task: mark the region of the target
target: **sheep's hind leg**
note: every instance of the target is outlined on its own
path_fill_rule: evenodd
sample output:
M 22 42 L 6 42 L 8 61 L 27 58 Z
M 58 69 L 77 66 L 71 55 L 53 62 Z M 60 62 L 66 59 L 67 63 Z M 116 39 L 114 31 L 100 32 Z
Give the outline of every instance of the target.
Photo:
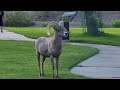
M 42 56 L 42 73 L 41 71 L 42 75 L 43 77 L 44 75 L 44 64 L 45 58 L 46 57 Z
M 56 78 L 59 78 L 58 71 L 58 65 L 59 57 L 56 57 Z
M 54 57 L 52 56 L 50 56 L 52 65 L 52 78 L 54 78 Z
M 38 62 L 39 74 L 39 76 L 41 76 L 41 72 L 40 65 L 40 54 L 41 53 L 37 52 Z

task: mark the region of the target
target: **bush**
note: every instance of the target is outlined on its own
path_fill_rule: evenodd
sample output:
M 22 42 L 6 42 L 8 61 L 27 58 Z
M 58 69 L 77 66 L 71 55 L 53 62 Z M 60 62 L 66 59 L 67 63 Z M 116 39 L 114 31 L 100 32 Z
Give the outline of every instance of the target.
M 105 27 L 105 23 L 101 20 L 98 18 L 96 18 L 96 20 L 98 28 L 102 28 Z
M 120 28 L 120 20 L 113 20 L 112 22 L 112 26 L 116 28 Z
M 30 26 L 35 24 L 33 21 L 32 17 L 27 13 L 22 11 L 9 11 L 11 12 L 7 12 L 5 13 L 4 22 L 5 27 L 6 26 L 19 27 L 23 27 Z
M 49 11 L 44 11 L 41 16 L 42 21 L 46 21 L 49 17 L 50 15 Z
M 48 23 L 46 22 L 42 22 L 41 25 L 41 27 L 46 27 Z

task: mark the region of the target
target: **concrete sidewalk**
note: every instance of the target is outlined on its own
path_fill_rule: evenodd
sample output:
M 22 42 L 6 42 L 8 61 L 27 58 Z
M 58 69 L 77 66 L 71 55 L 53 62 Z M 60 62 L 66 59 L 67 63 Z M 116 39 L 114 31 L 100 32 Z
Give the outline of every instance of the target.
M 35 41 L 35 39 L 31 39 L 26 37 L 23 35 L 18 34 L 13 32 L 9 32 L 5 30 L 4 29 L 2 34 L 0 31 L 0 40 L 16 40 L 29 41 Z
M 118 46 L 101 45 L 93 44 L 87 44 L 75 43 L 71 43 L 69 44 L 75 45 L 86 46 L 98 48 L 100 51 L 100 53 L 80 63 L 75 67 L 70 71 L 74 74 L 82 75 L 88 77 L 102 79 L 120 79 L 120 47 Z

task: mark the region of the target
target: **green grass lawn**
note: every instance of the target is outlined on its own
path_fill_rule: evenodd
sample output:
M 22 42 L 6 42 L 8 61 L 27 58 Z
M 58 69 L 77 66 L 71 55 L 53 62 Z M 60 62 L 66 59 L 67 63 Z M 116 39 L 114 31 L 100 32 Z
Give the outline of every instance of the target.
M 88 43 L 100 44 L 113 45 L 120 46 L 120 28 L 105 28 L 101 29 L 107 34 L 105 36 L 97 37 L 90 36 L 86 35 L 83 34 L 83 30 L 80 28 L 70 28 L 70 38 L 71 42 L 75 42 Z M 48 37 L 46 32 L 46 28 L 19 28 L 9 27 L 5 27 L 5 29 L 11 31 L 22 34 L 28 37 L 33 38 L 38 38 L 42 36 Z M 53 36 L 53 30 L 51 30 L 52 34 Z
M 37 57 L 35 52 L 34 43 L 35 42 L 15 41 L 8 41 L 0 40 L 0 79 L 37 79 L 39 78 L 38 71 Z M 94 48 L 84 47 L 80 46 L 76 46 L 65 44 L 63 44 L 63 52 L 60 57 L 59 64 L 59 75 L 61 79 L 87 79 L 87 77 L 79 76 L 80 75 L 75 75 L 70 73 L 70 69 L 77 64 L 82 61 L 95 54 L 99 52 L 99 50 Z M 45 62 L 45 76 L 43 77 L 39 77 L 42 79 L 51 79 L 52 77 L 52 69 L 51 62 L 49 58 L 47 58 Z M 35 31 L 39 30 L 40 29 L 35 29 Z M 37 33 L 35 34 L 34 32 L 35 36 Z M 27 33 L 29 33 L 28 31 Z
M 74 29 L 76 28 L 71 28 L 71 34 L 70 38 L 72 42 L 77 42 L 86 43 L 101 44 L 107 45 L 120 46 L 120 28 L 102 28 L 102 29 L 105 33 L 105 35 L 103 36 L 93 36 L 95 37 L 91 36 L 90 36 L 83 34 L 83 30 L 81 30 L 78 28 Z

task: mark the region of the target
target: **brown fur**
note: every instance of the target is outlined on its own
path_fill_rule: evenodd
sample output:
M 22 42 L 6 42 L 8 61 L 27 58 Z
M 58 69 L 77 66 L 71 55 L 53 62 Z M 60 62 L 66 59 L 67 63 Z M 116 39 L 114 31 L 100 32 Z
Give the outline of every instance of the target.
M 68 31 L 61 25 L 60 25 L 57 23 L 53 21 L 53 22 L 48 23 L 47 29 L 48 27 L 48 34 L 51 27 L 53 27 L 55 31 L 55 32 L 54 36 L 48 38 L 44 37 L 37 38 L 39 39 L 35 42 L 36 52 L 38 56 L 38 64 L 40 76 L 43 75 L 44 77 L 44 68 L 43 70 L 44 66 L 44 62 L 46 57 L 50 57 L 51 58 L 52 66 L 53 73 L 52 76 L 54 79 L 54 57 L 56 60 L 56 67 L 57 73 L 56 71 L 56 76 L 58 79 L 58 64 L 59 56 L 62 52 L 62 37 L 65 31 L 66 32 Z M 40 67 L 40 55 L 42 58 L 42 70 Z

